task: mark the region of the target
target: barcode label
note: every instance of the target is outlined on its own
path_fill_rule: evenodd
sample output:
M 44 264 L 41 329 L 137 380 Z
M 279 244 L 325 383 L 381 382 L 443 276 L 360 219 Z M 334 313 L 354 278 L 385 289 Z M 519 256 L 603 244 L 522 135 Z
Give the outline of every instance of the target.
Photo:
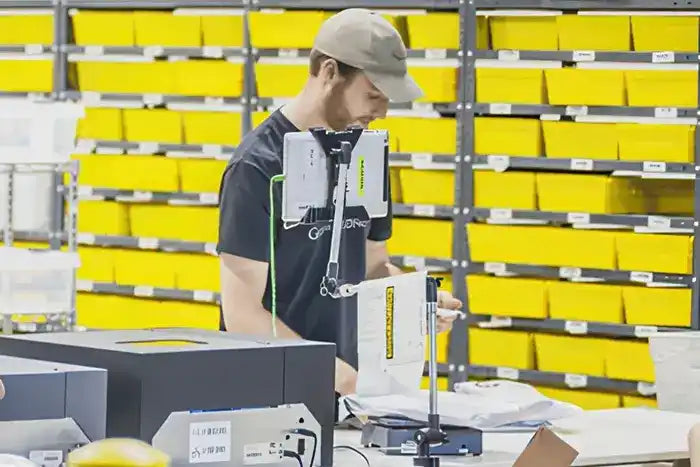
M 147 57 L 156 57 L 164 55 L 164 51 L 163 47 L 159 46 L 146 46 L 143 50 L 143 55 Z
M 567 222 L 571 224 L 590 224 L 590 214 L 586 213 L 567 213 Z
M 218 202 L 218 194 L 214 193 L 202 193 L 199 195 L 200 201 L 201 203 L 210 204 L 217 204 Z
M 204 46 L 203 49 L 203 56 L 209 58 L 222 58 L 223 56 L 223 49 L 222 47 L 214 46 Z
M 573 61 L 578 62 L 590 62 L 595 61 L 596 57 L 596 55 L 594 51 L 574 51 L 573 54 Z
M 583 375 L 573 374 L 565 374 L 565 384 L 570 388 L 583 388 L 587 386 L 587 376 Z
M 86 291 L 88 292 L 93 291 L 94 287 L 94 283 L 92 281 L 86 280 L 77 280 L 76 283 L 76 288 L 81 291 Z
M 153 192 L 134 191 L 131 196 L 134 200 L 141 201 L 151 201 L 153 198 Z
M 81 93 L 81 99 L 84 104 L 88 106 L 95 106 L 101 102 L 101 93 L 92 91 L 85 91 Z
M 495 103 L 489 105 L 489 113 L 497 115 L 507 115 L 511 114 L 512 110 L 512 105 L 505 103 Z
M 666 163 L 664 162 L 656 162 L 647 161 L 643 162 L 643 171 L 647 172 L 651 172 L 660 173 L 666 172 Z
M 479 327 L 484 328 L 507 328 L 512 327 L 512 318 L 508 317 L 500 317 L 494 316 L 489 319 L 491 320 L 479 322 Z
M 654 384 L 653 383 L 643 382 L 639 382 L 637 386 L 637 390 L 641 395 L 648 396 L 652 396 L 656 394 L 656 388 Z
M 425 52 L 425 58 L 431 60 L 435 60 L 446 59 L 447 57 L 447 50 L 445 49 L 426 49 Z
M 217 250 L 216 252 L 217 244 L 215 243 L 206 243 L 204 246 L 204 252 L 208 254 L 215 255 L 217 255 Z
M 25 54 L 30 55 L 35 55 L 43 53 L 44 49 L 44 46 L 39 44 L 28 44 L 26 45 L 25 46 Z
M 565 110 L 565 114 L 568 116 L 584 116 L 588 115 L 588 107 L 586 106 L 567 106 Z
M 653 273 L 647 272 L 631 272 L 630 275 L 630 281 L 635 282 L 648 283 L 653 281 Z
M 198 290 L 193 292 L 193 298 L 195 301 L 204 302 L 213 302 L 214 300 L 214 293 L 210 291 L 206 291 Z
M 502 172 L 508 169 L 510 164 L 510 157 L 502 155 L 489 155 L 487 158 L 487 163 L 489 167 L 498 172 Z
M 503 274 L 507 272 L 507 267 L 505 263 L 500 263 L 488 262 L 484 264 L 484 272 L 492 274 Z
M 561 267 L 559 270 L 559 276 L 562 278 L 571 279 L 578 278 L 582 276 L 582 271 L 580 268 L 572 267 Z
M 435 109 L 434 108 L 432 103 L 424 102 L 413 102 L 412 104 L 412 108 L 414 111 L 423 112 L 431 112 Z
M 515 50 L 501 50 L 499 51 L 498 52 L 498 60 L 507 61 L 516 61 L 520 60 L 520 55 L 519 51 Z
M 497 378 L 503 379 L 516 380 L 519 378 L 519 370 L 511 368 L 501 367 L 497 367 L 496 372 Z
M 491 209 L 490 212 L 490 218 L 496 220 L 508 220 L 512 219 L 513 216 L 512 209 Z
M 223 147 L 220 145 L 207 144 L 202 146 L 202 151 L 205 155 L 218 156 L 223 154 Z
M 426 153 L 415 153 L 411 155 L 411 161 L 413 168 L 418 169 L 427 169 L 433 167 L 433 158 L 432 154 Z
M 80 244 L 87 245 L 94 245 L 96 242 L 96 237 L 94 234 L 86 233 L 78 233 L 76 238 L 78 243 Z
M 413 214 L 417 216 L 430 217 L 434 217 L 436 213 L 436 208 L 432 205 L 413 205 Z
M 656 108 L 655 111 L 655 117 L 658 118 L 677 118 L 678 116 L 678 109 L 676 108 Z
M 671 63 L 675 62 L 675 53 L 668 51 L 664 51 L 660 52 L 652 52 L 652 63 Z
M 403 263 L 405 267 L 413 267 L 419 270 L 425 269 L 426 264 L 425 263 L 425 258 L 421 257 L 407 256 L 403 258 Z
M 151 250 L 156 249 L 159 247 L 159 240 L 156 238 L 138 238 L 137 244 L 140 249 L 147 249 Z
M 89 153 L 93 152 L 96 147 L 96 141 L 92 140 L 82 139 L 77 141 L 76 150 L 79 153 Z
M 204 101 L 205 105 L 209 105 L 214 106 L 224 105 L 225 101 L 223 97 L 205 97 Z
M 88 186 L 79 186 L 77 190 L 78 197 L 83 198 L 87 198 L 93 196 L 94 191 L 92 187 Z
M 283 48 L 278 50 L 278 57 L 287 58 L 295 58 L 299 57 L 299 50 L 297 49 L 285 49 Z
M 587 326 L 588 323 L 584 321 L 567 321 L 565 324 L 566 331 L 570 334 L 575 334 L 579 335 L 583 334 L 587 334 L 588 330 Z
M 649 216 L 648 221 L 648 227 L 656 229 L 667 229 L 671 227 L 671 219 L 661 216 Z
M 83 50 L 84 55 L 95 56 L 100 56 L 104 55 L 104 48 L 103 46 L 95 45 L 91 45 L 89 46 L 85 46 Z
M 154 294 L 154 288 L 150 286 L 137 286 L 135 287 L 134 288 L 134 294 L 135 296 L 144 297 L 152 297 Z
M 571 170 L 584 171 L 589 171 L 593 170 L 594 165 L 593 160 L 589 159 L 572 159 L 570 165 Z
M 641 338 L 646 338 L 657 333 L 659 329 L 655 326 L 635 326 L 634 331 L 635 336 Z
M 159 144 L 154 142 L 141 142 L 143 143 L 139 143 L 138 151 L 142 154 L 154 154 L 158 152 Z
M 144 94 L 143 97 L 143 103 L 146 105 L 159 105 L 163 104 L 164 100 L 164 98 L 162 94 Z

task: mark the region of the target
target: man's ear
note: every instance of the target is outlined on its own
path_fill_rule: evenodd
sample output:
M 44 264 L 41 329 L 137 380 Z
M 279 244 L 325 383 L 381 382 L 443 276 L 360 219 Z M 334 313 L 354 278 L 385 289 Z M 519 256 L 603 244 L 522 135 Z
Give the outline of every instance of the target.
M 339 73 L 338 65 L 336 60 L 329 58 L 324 61 L 321 65 L 320 74 L 324 81 L 328 83 L 336 81 L 340 78 Z

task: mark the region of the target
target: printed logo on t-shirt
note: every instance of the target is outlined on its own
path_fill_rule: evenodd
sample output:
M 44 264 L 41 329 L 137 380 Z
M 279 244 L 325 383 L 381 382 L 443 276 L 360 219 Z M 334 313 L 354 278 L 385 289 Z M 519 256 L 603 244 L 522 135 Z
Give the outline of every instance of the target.
M 332 227 L 331 223 L 321 226 L 315 226 L 309 229 L 308 235 L 309 239 L 313 240 L 317 240 L 322 237 L 325 233 L 330 231 Z M 367 228 L 370 224 L 370 220 L 363 220 L 359 218 L 349 218 L 351 219 L 346 219 L 343 225 L 343 229 Z

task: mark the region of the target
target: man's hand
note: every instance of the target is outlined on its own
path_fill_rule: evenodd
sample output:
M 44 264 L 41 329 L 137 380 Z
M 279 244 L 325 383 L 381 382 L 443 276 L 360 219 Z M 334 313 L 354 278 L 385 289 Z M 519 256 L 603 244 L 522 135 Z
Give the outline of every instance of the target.
M 356 392 L 357 372 L 354 368 L 339 358 L 336 358 L 335 375 L 335 391 L 342 396 L 353 394 Z
M 442 290 L 438 291 L 438 308 L 441 308 L 449 310 L 460 310 L 463 305 L 461 301 L 453 297 L 449 292 Z M 452 328 L 455 317 L 438 317 L 437 323 L 438 333 L 449 332 Z

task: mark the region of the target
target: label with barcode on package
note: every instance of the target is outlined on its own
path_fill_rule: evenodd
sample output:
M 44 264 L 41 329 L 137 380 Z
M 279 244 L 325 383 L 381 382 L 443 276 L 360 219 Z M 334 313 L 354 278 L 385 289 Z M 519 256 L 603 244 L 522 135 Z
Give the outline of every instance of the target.
M 487 163 L 489 167 L 495 171 L 500 172 L 504 171 L 508 169 L 510 165 L 510 157 L 503 155 L 488 155 L 487 158 Z
M 666 217 L 660 216 L 649 216 L 648 221 L 648 227 L 655 229 L 667 229 L 671 227 L 671 219 Z
M 571 170 L 584 171 L 589 171 L 593 170 L 594 164 L 593 160 L 589 159 L 571 159 L 570 166 Z
M 653 280 L 653 273 L 649 272 L 631 272 L 630 275 L 630 281 L 634 282 L 647 283 L 652 282 Z
M 491 209 L 489 217 L 495 220 L 508 220 L 512 219 L 513 215 L 512 209 L 502 208 L 498 208 L 496 209 Z
M 503 379 L 516 380 L 519 378 L 519 370 L 513 368 L 501 367 L 496 368 L 496 374 L 497 378 Z
M 572 58 L 574 62 L 590 62 L 595 61 L 596 55 L 594 51 L 574 51 Z
M 413 213 L 415 216 L 430 217 L 434 217 L 436 213 L 436 207 L 433 205 L 413 205 Z
M 507 267 L 505 263 L 486 262 L 488 263 L 484 263 L 484 272 L 492 274 L 503 274 L 507 272 Z
M 494 103 L 489 105 L 489 113 L 497 115 L 508 115 L 512 113 L 512 105 L 505 103 Z
M 498 53 L 498 60 L 505 61 L 516 61 L 520 60 L 520 52 L 517 50 L 499 50 Z
M 662 51 L 658 52 L 652 52 L 652 63 L 675 63 L 675 53 L 670 51 Z
M 565 374 L 565 384 L 570 388 L 583 388 L 587 386 L 587 376 L 583 375 L 573 374 Z
M 565 115 L 570 116 L 584 116 L 588 115 L 588 107 L 586 106 L 567 106 L 565 110 Z
M 646 382 L 639 382 L 637 385 L 637 390 L 639 394 L 646 396 L 652 396 L 656 394 L 656 388 L 655 384 Z
M 37 451 L 30 451 L 29 456 L 29 460 L 33 462 L 37 465 L 44 467 L 58 467 L 62 465 L 64 456 L 63 455 L 63 451 L 59 450 L 45 450 Z
M 655 334 L 658 332 L 658 328 L 655 326 L 635 326 L 634 331 L 635 336 L 641 338 L 646 338 Z
M 425 52 L 425 58 L 429 60 L 437 60 L 446 59 L 447 57 L 447 50 L 445 49 L 436 48 L 432 49 L 426 49 Z
M 137 242 L 140 249 L 157 249 L 159 246 L 159 240 L 156 238 L 151 238 L 141 237 L 140 239 L 139 237 Z
M 574 278 L 578 278 L 582 276 L 582 269 L 575 267 L 559 267 L 559 276 L 562 278 L 570 279 Z
M 647 172 L 651 172 L 660 173 L 666 172 L 666 162 L 660 162 L 644 161 L 643 164 L 643 171 Z
M 677 118 L 678 116 L 678 109 L 676 108 L 656 108 L 655 111 L 655 117 L 658 118 Z
M 567 213 L 567 222 L 571 224 L 590 224 L 590 214 L 586 213 Z
M 565 330 L 570 334 L 587 334 L 588 330 L 588 323 L 584 321 L 567 321 L 565 324 Z

